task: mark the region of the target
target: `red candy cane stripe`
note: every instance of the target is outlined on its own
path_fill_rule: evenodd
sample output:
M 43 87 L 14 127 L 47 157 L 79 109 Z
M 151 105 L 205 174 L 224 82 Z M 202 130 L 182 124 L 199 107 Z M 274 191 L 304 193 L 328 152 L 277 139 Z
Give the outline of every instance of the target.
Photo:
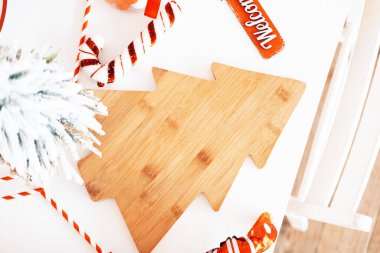
M 102 253 L 108 252 L 110 251 L 105 251 L 86 233 L 79 224 L 72 219 L 65 210 L 62 209 L 57 203 L 57 202 L 48 195 L 43 188 L 37 188 L 30 190 L 17 193 L 11 195 L 7 195 L 0 197 L 0 200 L 8 201 L 23 197 L 25 197 L 38 193 L 56 210 L 58 214 L 66 220 L 66 222 L 70 224 L 86 241 L 89 244 L 97 251 L 95 252 Z M 8 181 L 14 180 L 14 178 L 9 176 L 4 177 L 0 178 L 1 181 L 10 182 Z
M 87 29 L 90 15 L 91 9 L 93 2 L 93 0 L 86 0 L 86 6 L 85 10 L 83 23 L 82 25 L 80 38 L 79 47 L 81 47 L 84 43 L 86 39 L 87 35 Z M 80 68 L 80 52 L 78 52 L 76 60 L 76 67 L 74 71 L 74 75 L 73 80 L 75 82 L 79 81 L 78 80 Z
M 121 78 L 125 73 L 129 69 L 152 47 L 154 46 L 158 38 L 165 34 L 169 28 L 171 28 L 176 20 L 176 17 L 181 13 L 181 9 L 175 1 L 171 1 L 166 4 L 164 9 L 159 14 L 160 18 L 151 21 L 148 25 L 146 30 L 142 31 L 138 37 L 127 46 L 117 58 L 106 64 L 101 64 L 99 60 L 99 53 L 105 43 L 99 38 L 88 38 L 80 49 L 81 67 L 86 74 L 94 80 L 97 81 L 99 86 L 103 86 L 107 83 L 112 83 L 116 80 Z

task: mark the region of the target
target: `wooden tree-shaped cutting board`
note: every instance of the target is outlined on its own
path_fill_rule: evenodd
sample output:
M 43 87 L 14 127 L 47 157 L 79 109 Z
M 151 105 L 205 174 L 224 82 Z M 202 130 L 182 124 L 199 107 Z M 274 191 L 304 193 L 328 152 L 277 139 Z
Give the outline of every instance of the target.
M 101 148 L 103 159 L 92 154 L 81 161 L 79 167 L 89 193 L 94 201 L 112 197 L 115 198 L 140 252 L 150 252 L 181 215 L 188 206 L 199 194 L 204 193 L 214 209 L 219 209 L 245 157 L 249 154 L 259 168 L 264 166 L 272 149 L 282 130 L 304 91 L 304 84 L 298 81 L 239 69 L 220 64 L 213 64 L 212 68 L 217 81 L 204 80 L 160 69 L 154 68 L 153 73 L 158 86 L 156 91 L 149 92 L 129 91 L 97 91 L 97 95 L 102 97 L 110 112 L 110 116 L 100 119 L 106 132 Z

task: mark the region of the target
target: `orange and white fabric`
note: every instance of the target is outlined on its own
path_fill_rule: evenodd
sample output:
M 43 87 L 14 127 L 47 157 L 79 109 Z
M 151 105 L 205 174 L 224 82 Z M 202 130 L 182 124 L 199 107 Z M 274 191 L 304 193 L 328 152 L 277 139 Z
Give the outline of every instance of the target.
M 224 242 L 220 243 L 220 248 L 212 249 L 206 253 L 261 253 L 265 251 L 272 246 L 277 237 L 277 231 L 274 225 L 273 225 L 271 217 L 269 213 L 263 213 L 256 222 L 247 235 L 239 238 L 235 237 L 229 238 Z

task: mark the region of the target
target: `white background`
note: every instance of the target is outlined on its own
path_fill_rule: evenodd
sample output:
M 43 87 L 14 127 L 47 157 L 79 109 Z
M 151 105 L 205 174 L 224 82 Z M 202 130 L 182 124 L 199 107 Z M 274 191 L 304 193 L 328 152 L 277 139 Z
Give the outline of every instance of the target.
M 184 13 L 172 32 L 159 43 L 134 69 L 126 79 L 119 83 L 108 86 L 117 89 L 155 90 L 150 68 L 156 66 L 208 79 L 212 78 L 210 64 L 215 61 L 246 69 L 298 79 L 307 83 L 306 92 L 279 139 L 264 170 L 257 170 L 249 158 L 245 161 L 220 211 L 216 214 L 202 195 L 197 198 L 153 251 L 163 253 L 174 252 L 193 253 L 205 251 L 218 246 L 228 236 L 246 234 L 261 212 L 268 211 L 273 215 L 276 226 L 280 227 L 302 155 L 327 74 L 343 24 L 349 0 L 323 0 L 317 1 L 295 0 L 261 0 L 262 4 L 284 38 L 286 45 L 283 51 L 269 60 L 263 60 L 226 3 L 219 0 L 181 0 Z M 0 36 L 0 42 L 14 44 L 17 40 L 20 46 L 35 47 L 48 43 L 60 50 L 60 61 L 71 71 L 74 67 L 85 1 L 71 0 L 10 0 L 5 24 Z M 0 201 L 0 253 L 95 252 L 38 195 L 8 202 Z M 137 252 L 130 234 L 113 199 L 95 203 L 90 200 L 84 187 L 58 178 L 52 184 L 52 194 L 57 201 L 103 247 L 115 253 Z M 102 0 L 95 0 L 93 15 L 90 24 L 90 33 L 104 36 L 106 41 L 103 59 L 109 60 L 116 56 L 150 21 L 139 12 L 120 12 Z M 9 185 L 0 182 L 0 194 L 5 195 L 25 188 L 21 183 Z M 87 88 L 95 86 L 86 82 Z

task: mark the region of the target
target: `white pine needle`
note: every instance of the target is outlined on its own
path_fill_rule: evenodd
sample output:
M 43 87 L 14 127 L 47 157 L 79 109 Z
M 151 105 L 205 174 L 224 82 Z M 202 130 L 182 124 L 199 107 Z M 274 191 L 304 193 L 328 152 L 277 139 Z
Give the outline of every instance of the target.
M 104 134 L 101 124 L 95 119 L 96 115 L 107 115 L 107 109 L 91 91 L 83 90 L 82 86 L 72 82 L 70 73 L 65 71 L 53 60 L 54 56 L 48 49 L 28 51 L 0 46 L 0 163 L 8 164 L 21 178 L 29 179 L 36 184 L 43 184 L 53 176 L 62 171 L 68 179 L 72 179 L 79 183 L 84 183 L 71 161 L 79 159 L 78 150 L 79 146 L 87 148 L 101 157 L 101 153 L 93 144 L 100 145 L 100 142 L 92 132 L 99 134 Z

